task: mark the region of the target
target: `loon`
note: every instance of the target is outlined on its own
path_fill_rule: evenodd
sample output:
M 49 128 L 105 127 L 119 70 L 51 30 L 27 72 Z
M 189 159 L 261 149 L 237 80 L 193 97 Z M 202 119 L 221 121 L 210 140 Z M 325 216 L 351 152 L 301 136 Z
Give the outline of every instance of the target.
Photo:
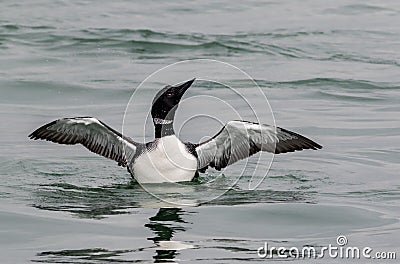
M 196 79 L 192 79 L 179 85 L 165 87 L 157 93 L 152 102 L 151 113 L 155 130 L 155 139 L 147 143 L 139 143 L 115 130 L 94 117 L 76 117 L 59 119 L 42 126 L 30 134 L 29 138 L 36 140 L 40 139 L 68 145 L 81 144 L 91 151 L 95 153 L 115 161 L 121 166 L 126 167 L 131 176 L 139 183 L 185 182 L 193 180 L 199 172 L 203 172 L 210 167 L 220 170 L 237 161 L 247 158 L 260 151 L 265 151 L 277 154 L 307 149 L 317 150 L 323 148 L 319 144 L 297 133 L 278 127 L 246 121 L 235 120 L 227 122 L 223 128 L 213 137 L 200 143 L 183 142 L 175 136 L 173 125 L 175 113 L 184 94 Z

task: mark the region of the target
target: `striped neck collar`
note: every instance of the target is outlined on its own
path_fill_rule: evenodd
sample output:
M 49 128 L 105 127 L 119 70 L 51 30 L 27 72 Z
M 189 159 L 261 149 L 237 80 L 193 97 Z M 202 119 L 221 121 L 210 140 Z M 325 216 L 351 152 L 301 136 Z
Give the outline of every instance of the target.
M 173 122 L 173 120 L 164 119 L 158 118 L 154 118 L 153 121 L 154 124 L 157 125 L 163 125 L 172 124 Z

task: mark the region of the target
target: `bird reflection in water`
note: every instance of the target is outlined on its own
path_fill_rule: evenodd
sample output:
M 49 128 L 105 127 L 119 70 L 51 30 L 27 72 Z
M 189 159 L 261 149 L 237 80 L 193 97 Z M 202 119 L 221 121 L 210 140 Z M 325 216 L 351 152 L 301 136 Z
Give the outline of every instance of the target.
M 192 246 L 183 244 L 183 243 L 171 241 L 171 240 L 175 233 L 180 231 L 182 232 L 187 230 L 184 226 L 187 222 L 182 219 L 182 217 L 186 212 L 179 208 L 160 208 L 156 215 L 148 219 L 151 221 L 144 226 L 148 228 L 154 232 L 155 236 L 147 239 L 152 240 L 156 245 L 156 253 L 153 257 L 155 263 L 166 262 L 173 262 L 177 254 L 177 250 L 188 248 L 192 248 Z

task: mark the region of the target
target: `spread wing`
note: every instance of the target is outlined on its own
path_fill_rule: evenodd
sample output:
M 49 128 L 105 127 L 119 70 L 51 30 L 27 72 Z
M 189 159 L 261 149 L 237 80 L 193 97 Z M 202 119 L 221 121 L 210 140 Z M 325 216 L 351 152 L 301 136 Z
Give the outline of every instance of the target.
M 138 144 L 131 139 L 121 134 L 97 119 L 92 117 L 75 117 L 73 118 L 65 118 L 53 121 L 39 128 L 30 134 L 28 138 L 35 139 L 41 139 L 61 144 L 66 144 L 70 145 L 77 144 L 81 144 L 91 151 L 95 153 L 116 161 L 120 165 L 126 167 L 130 160 L 134 157 Z
M 198 156 L 198 169 L 203 171 L 209 166 L 213 167 L 219 170 L 239 160 L 244 159 L 260 151 L 265 151 L 277 154 L 306 149 L 320 149 L 323 147 L 308 138 L 282 128 L 261 124 L 244 121 L 229 121 L 214 137 L 197 145 L 195 149 Z

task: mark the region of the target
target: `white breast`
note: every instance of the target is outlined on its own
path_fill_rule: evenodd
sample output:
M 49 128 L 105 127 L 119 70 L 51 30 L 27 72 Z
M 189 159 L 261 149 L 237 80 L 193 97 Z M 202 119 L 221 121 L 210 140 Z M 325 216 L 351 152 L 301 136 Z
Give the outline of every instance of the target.
M 197 159 L 187 151 L 185 146 L 176 136 L 172 135 L 170 136 L 162 137 L 157 143 L 155 148 L 144 153 L 136 159 L 133 165 L 133 173 L 136 180 L 141 183 L 151 183 L 172 182 L 191 181 L 193 178 L 197 169 Z

